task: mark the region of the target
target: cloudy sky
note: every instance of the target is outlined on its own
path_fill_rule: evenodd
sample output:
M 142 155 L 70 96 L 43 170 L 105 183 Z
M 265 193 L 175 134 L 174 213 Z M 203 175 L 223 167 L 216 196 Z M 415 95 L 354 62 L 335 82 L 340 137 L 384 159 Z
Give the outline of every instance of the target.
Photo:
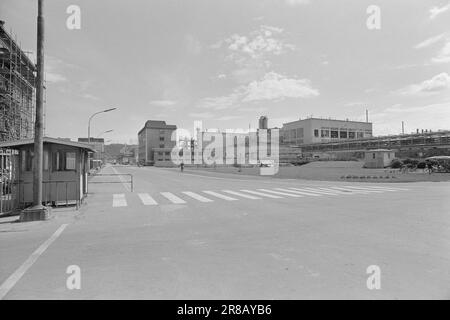
M 148 119 L 161 119 L 182 128 L 192 129 L 194 120 L 202 120 L 204 127 L 226 129 L 256 127 L 259 115 L 268 115 L 270 126 L 280 126 L 285 122 L 309 116 L 365 120 L 365 109 L 369 109 L 370 119 L 374 124 L 374 135 L 395 134 L 401 132 L 401 120 L 405 121 L 407 132 L 423 129 L 450 129 L 450 2 L 446 0 L 345 0 L 215 0 L 46 0 L 46 135 L 73 138 L 87 135 L 87 120 L 92 113 L 108 107 L 118 107 L 116 111 L 99 115 L 92 123 L 92 136 L 111 129 L 115 131 L 104 135 L 107 140 L 130 143 L 137 141 L 137 133 Z M 5 20 L 7 29 L 12 28 L 25 51 L 35 51 L 37 0 L 0 0 L 0 19 Z M 69 15 L 66 11 L 71 4 L 81 8 L 81 29 L 69 30 L 66 24 Z M 366 13 L 370 4 L 380 7 L 380 29 L 369 29 L 366 22 L 374 12 Z

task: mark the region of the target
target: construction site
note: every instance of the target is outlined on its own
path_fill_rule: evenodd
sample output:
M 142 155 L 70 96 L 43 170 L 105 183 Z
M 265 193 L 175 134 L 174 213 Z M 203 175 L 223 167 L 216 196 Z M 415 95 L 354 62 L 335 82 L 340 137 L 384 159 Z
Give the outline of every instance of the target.
M 8 33 L 4 27 L 4 21 L 0 21 L 0 142 L 7 141 L 24 139 L 33 137 L 34 121 L 35 99 L 36 66 L 21 48 L 16 38 L 12 34 L 12 30 Z

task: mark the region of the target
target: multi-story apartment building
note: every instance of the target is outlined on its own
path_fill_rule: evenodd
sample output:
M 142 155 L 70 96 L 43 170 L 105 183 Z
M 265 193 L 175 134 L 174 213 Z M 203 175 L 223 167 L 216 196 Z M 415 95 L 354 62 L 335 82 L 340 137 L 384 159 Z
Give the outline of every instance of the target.
M 176 138 L 172 139 L 172 133 L 177 129 L 176 125 L 168 125 L 165 121 L 151 120 L 147 120 L 143 128 L 138 133 L 138 155 L 139 163 L 143 165 L 153 165 L 159 161 L 170 161 L 170 153 L 172 149 L 176 144 Z
M 283 144 L 297 145 L 328 142 L 339 141 L 349 141 L 359 139 L 372 137 L 372 123 L 368 122 L 363 122 L 344 120 L 325 119 L 315 118 L 308 118 L 306 119 L 285 123 L 284 123 L 280 134 Z

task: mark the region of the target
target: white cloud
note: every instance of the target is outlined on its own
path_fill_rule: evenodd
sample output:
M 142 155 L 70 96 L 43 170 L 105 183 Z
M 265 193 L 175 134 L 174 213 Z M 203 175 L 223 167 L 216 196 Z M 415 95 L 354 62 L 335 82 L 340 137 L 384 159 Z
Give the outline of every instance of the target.
M 58 83 L 67 81 L 67 78 L 61 74 L 49 71 L 46 71 L 45 74 L 45 81 L 49 83 Z
M 443 33 L 438 35 L 427 39 L 414 46 L 415 49 L 420 49 L 431 46 L 433 44 L 438 42 L 445 37 L 445 33 Z
M 294 6 L 305 5 L 310 3 L 310 0 L 285 0 L 285 3 L 290 6 Z
M 152 100 L 154 101 L 150 101 L 150 104 L 157 106 L 164 107 L 169 107 L 174 105 L 178 102 L 177 101 L 171 100 Z
M 234 34 L 228 38 L 218 42 L 211 46 L 211 48 L 218 49 L 223 48 L 226 50 L 225 55 L 225 61 L 230 62 L 237 68 L 231 72 L 231 76 L 238 84 L 246 84 L 254 80 L 259 78 L 267 72 L 272 65 L 271 59 L 296 49 L 294 45 L 285 41 L 282 37 L 284 30 L 280 27 L 265 25 L 261 25 L 257 30 L 253 31 L 246 35 Z
M 445 71 L 433 77 L 418 84 L 414 84 L 406 87 L 397 92 L 403 95 L 429 95 L 436 94 L 442 91 L 450 89 L 450 77 Z
M 319 95 L 319 91 L 311 87 L 310 81 L 306 79 L 299 79 L 287 78 L 274 72 L 270 72 L 265 75 L 263 79 L 259 81 L 252 81 L 247 87 L 245 96 L 243 99 L 244 102 L 264 100 L 277 100 L 287 98 L 305 98 L 317 96 Z
M 429 11 L 430 15 L 430 19 L 434 19 L 435 18 L 439 15 L 449 10 L 450 8 L 450 1 L 448 4 L 441 7 L 437 7 L 437 6 L 432 7 Z
M 199 108 L 218 110 L 226 110 L 235 109 L 248 102 L 268 100 L 281 100 L 287 98 L 305 98 L 314 97 L 319 95 L 319 91 L 311 86 L 310 81 L 306 79 L 302 79 L 288 78 L 272 71 L 265 74 L 263 78 L 257 81 L 253 81 L 246 85 L 242 85 L 233 90 L 233 92 L 227 95 L 216 97 L 210 97 L 202 99 L 198 105 Z
M 449 63 L 450 61 L 450 41 L 447 41 L 437 54 L 436 56 L 432 58 L 432 62 L 437 63 Z
M 53 56 L 45 55 L 45 81 L 48 83 L 52 83 L 54 84 L 64 82 L 68 80 L 65 75 L 68 69 L 78 68 L 74 65 L 66 62 L 60 59 Z
M 277 38 L 283 31 L 283 29 L 278 27 L 263 25 L 261 25 L 259 29 L 252 32 L 247 36 L 235 34 L 221 42 L 214 44 L 212 48 L 219 48 L 225 45 L 230 52 L 227 56 L 227 59 L 241 65 L 245 64 L 250 59 L 260 59 L 264 60 L 267 56 L 275 55 L 279 55 L 288 51 L 295 49 L 294 45 L 287 43 L 284 41 Z

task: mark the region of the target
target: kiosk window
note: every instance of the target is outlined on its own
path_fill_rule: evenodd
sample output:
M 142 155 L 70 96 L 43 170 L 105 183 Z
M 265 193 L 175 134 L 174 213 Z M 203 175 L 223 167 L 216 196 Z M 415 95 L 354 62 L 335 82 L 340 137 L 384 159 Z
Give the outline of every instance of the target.
M 68 170 L 75 170 L 76 168 L 76 153 L 74 152 L 67 152 L 66 155 L 66 164 L 65 169 Z

